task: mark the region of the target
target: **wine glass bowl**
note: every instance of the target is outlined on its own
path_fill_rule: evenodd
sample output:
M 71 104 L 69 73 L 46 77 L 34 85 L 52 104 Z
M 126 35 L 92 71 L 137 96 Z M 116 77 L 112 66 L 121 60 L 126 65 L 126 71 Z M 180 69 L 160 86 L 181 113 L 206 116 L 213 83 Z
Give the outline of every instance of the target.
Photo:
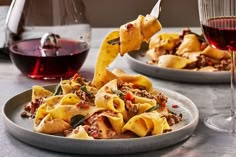
M 22 73 L 31 78 L 38 79 L 50 79 L 65 78 L 69 78 L 75 74 L 79 70 L 83 64 L 87 56 L 89 50 L 89 46 L 84 42 L 76 42 L 72 40 L 60 39 L 58 41 L 60 47 L 56 48 L 50 48 L 44 49 L 40 47 L 40 39 L 32 39 L 28 40 L 19 41 L 14 43 L 9 46 L 10 57 L 15 66 L 19 69 Z
M 68 78 L 74 75 L 80 69 L 87 57 L 90 48 L 91 32 L 91 27 L 87 19 L 86 10 L 83 0 L 23 0 L 25 1 L 17 0 L 13 0 L 8 13 L 6 23 L 7 21 L 7 42 L 9 49 L 9 54 L 12 61 L 21 72 L 30 78 L 41 79 L 47 79 Z
M 217 48 L 222 50 L 229 51 L 231 55 L 231 100 L 230 109 L 228 112 L 215 114 L 209 116 L 204 119 L 204 123 L 210 128 L 222 132 L 229 132 L 235 134 L 236 130 L 235 125 L 236 121 L 235 108 L 236 110 L 235 102 L 236 104 L 235 93 L 235 63 L 236 41 L 236 0 L 198 0 L 200 22 L 203 34 L 210 46 Z
M 236 43 L 235 39 L 236 31 L 236 16 L 224 16 L 226 17 L 221 17 L 208 19 L 207 24 L 203 23 L 202 26 L 203 31 L 208 42 L 211 46 L 222 50 L 231 51 L 235 51 L 236 49 Z

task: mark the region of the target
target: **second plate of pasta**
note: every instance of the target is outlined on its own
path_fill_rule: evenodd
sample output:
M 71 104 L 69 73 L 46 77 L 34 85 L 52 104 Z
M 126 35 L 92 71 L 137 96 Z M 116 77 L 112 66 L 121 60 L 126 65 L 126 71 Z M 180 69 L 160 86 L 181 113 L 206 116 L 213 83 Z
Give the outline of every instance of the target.
M 128 53 L 126 56 L 127 62 L 131 68 L 132 69 L 142 74 L 153 77 L 166 80 L 182 82 L 195 83 L 225 83 L 230 82 L 230 72 L 228 71 L 218 71 L 212 72 L 200 71 L 196 71 L 181 69 L 165 68 L 154 65 L 147 64 L 147 63 L 150 59 L 145 56 L 147 50 L 145 49 L 141 49 L 143 50 L 138 50 L 135 52 Z
M 195 129 L 198 123 L 199 115 L 198 109 L 194 103 L 188 98 L 183 95 L 173 91 L 167 89 L 157 88 L 162 92 L 168 97 L 167 105 L 170 110 L 177 114 L 183 114 L 183 120 L 173 128 L 173 131 L 163 134 L 144 137 L 130 138 L 108 139 L 87 140 L 81 139 L 76 139 L 66 138 L 62 136 L 58 135 L 51 135 L 40 133 L 33 131 L 33 120 L 29 118 L 30 119 L 22 119 L 21 117 L 22 109 L 25 103 L 29 102 L 32 91 L 31 89 L 21 93 L 8 100 L 4 106 L 3 111 L 4 121 L 9 132 L 14 136 L 20 140 L 26 143 L 40 148 L 61 152 L 77 154 L 101 155 L 122 154 L 128 154 L 133 153 L 144 152 L 158 149 L 170 146 L 186 139 L 191 136 Z M 50 86 L 46 86 L 45 88 L 51 91 L 55 90 L 55 84 Z

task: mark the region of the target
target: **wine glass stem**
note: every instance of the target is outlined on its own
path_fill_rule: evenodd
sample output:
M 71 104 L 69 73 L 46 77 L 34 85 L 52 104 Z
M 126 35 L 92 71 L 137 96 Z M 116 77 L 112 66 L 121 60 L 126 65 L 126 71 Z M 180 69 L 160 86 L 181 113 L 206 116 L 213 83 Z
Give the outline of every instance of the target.
M 232 132 L 235 132 L 235 120 L 236 122 L 235 117 L 235 83 L 236 85 L 235 80 L 235 55 L 236 51 L 232 51 L 231 54 L 231 95 L 232 99 L 231 106 L 230 116 L 232 121 L 233 121 L 232 126 Z

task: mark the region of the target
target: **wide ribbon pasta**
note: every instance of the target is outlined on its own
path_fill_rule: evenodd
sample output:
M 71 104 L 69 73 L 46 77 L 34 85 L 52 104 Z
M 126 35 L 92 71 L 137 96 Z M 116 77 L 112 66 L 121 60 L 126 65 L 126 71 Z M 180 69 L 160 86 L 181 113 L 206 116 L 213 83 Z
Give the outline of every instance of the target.
M 159 57 L 159 60 L 157 66 L 166 68 L 170 68 L 181 69 L 188 65 L 189 64 L 193 62 L 194 61 L 189 60 L 189 59 L 174 55 L 163 55 Z
M 115 69 L 111 72 L 114 73 L 118 78 L 118 79 L 124 82 L 132 83 L 135 84 L 145 87 L 146 90 L 150 92 L 150 90 L 151 92 L 153 88 L 152 87 L 152 83 L 146 76 L 142 75 L 130 75 L 126 73 L 120 69 Z
M 179 47 L 178 46 L 178 50 L 176 52 L 177 55 L 182 55 L 186 52 L 196 52 L 201 51 L 201 46 L 200 42 L 196 36 L 197 35 L 192 34 L 188 34 L 186 35 L 185 35 L 183 40 Z
M 137 19 L 128 23 L 124 24 L 125 25 L 120 26 L 120 55 L 122 56 L 126 53 L 131 51 L 140 49 L 141 43 L 144 41 L 148 41 L 155 33 L 159 31 L 162 27 L 158 20 L 154 16 L 148 15 L 145 16 L 139 15 Z
M 66 136 L 67 138 L 80 139 L 89 139 L 90 140 L 95 139 L 93 137 L 88 135 L 88 134 L 84 128 L 84 127 L 80 125 L 81 126 L 79 126 L 74 129 L 73 130 L 71 133 Z
M 230 53 L 226 51 L 216 49 L 210 46 L 205 40 L 203 36 L 193 32 L 189 29 L 185 29 L 180 33 L 165 33 L 165 32 L 157 34 L 150 39 L 149 44 L 147 49 L 146 47 L 146 56 L 149 60 L 147 62 L 148 64 L 155 65 L 159 67 L 164 67 L 176 69 L 183 69 L 197 71 L 205 71 L 209 72 L 218 71 L 226 71 L 230 70 L 231 66 Z
M 48 105 L 45 104 L 41 105 L 36 114 L 36 116 L 34 122 L 34 130 L 45 133 L 52 134 L 63 133 L 64 130 L 71 128 L 70 123 L 72 117 L 79 114 L 84 116 L 88 116 L 94 114 L 94 113 L 104 109 L 91 106 L 89 109 L 84 109 L 76 107 L 78 106 L 72 105 L 60 105 L 52 109 L 48 112 L 45 108 L 47 108 L 47 106 Z
M 107 69 L 109 65 L 113 62 L 118 55 L 119 53 L 122 57 L 125 53 L 136 50 L 140 49 L 142 41 L 146 41 L 147 42 L 153 35 L 159 31 L 162 27 L 160 23 L 156 17 L 150 15 L 146 15 L 145 18 L 143 15 L 139 15 L 137 19 L 133 21 L 127 23 L 121 26 L 119 30 L 113 31 L 108 34 L 102 43 L 100 47 L 99 53 L 95 67 L 94 77 L 93 78 L 92 83 L 95 87 L 99 88 L 101 87 L 108 82 L 114 79 L 117 79 L 117 76 L 112 73 Z M 117 41 L 115 42 L 117 43 L 112 43 L 113 40 Z
M 119 44 L 115 45 L 110 44 L 107 42 L 115 38 L 119 38 L 119 31 L 114 31 L 110 33 L 109 33 L 105 39 L 104 40 L 100 48 L 100 50 L 97 60 L 95 68 L 94 76 L 92 82 L 93 85 L 98 88 L 102 87 L 105 84 L 116 77 L 115 75 L 110 72 L 107 68 L 115 59 L 119 53 Z
M 229 52 L 220 50 L 218 49 L 212 48 L 211 46 L 207 46 L 202 52 L 202 54 L 203 54 L 205 55 L 219 60 L 225 58 L 230 58 L 230 56 Z
M 35 125 L 34 123 L 34 130 L 38 132 L 49 134 L 54 134 L 63 133 L 63 131 L 68 129 L 70 128 L 70 124 L 61 119 L 54 119 L 50 113 L 48 114 L 42 119 L 38 125 Z
M 38 101 L 38 100 L 42 98 L 46 98 L 52 96 L 53 94 L 51 91 L 47 90 L 40 86 L 36 85 L 35 84 L 32 88 L 32 92 L 31 101 L 34 103 Z
M 84 125 L 81 125 L 72 130 L 72 132 L 66 137 L 70 136 L 68 137 L 80 138 L 82 135 L 82 138 L 90 138 L 90 136 L 97 139 L 99 138 L 102 139 L 112 138 L 112 137 L 120 135 L 122 133 L 121 129 L 123 128 L 124 124 L 123 117 L 121 113 L 117 113 L 107 110 L 103 110 L 105 111 L 95 113 L 89 117 L 84 121 Z M 82 126 L 83 128 L 83 129 L 81 128 Z M 81 134 L 80 132 L 81 130 Z
M 70 128 L 70 122 L 72 117 L 79 114 L 85 116 L 89 116 L 96 112 L 103 110 L 105 110 L 103 108 L 99 108 L 94 106 L 89 106 L 89 108 L 82 108 L 78 106 L 81 100 L 78 96 L 72 93 L 67 93 L 69 94 L 52 96 L 44 100 L 43 102 L 37 110 L 34 120 L 34 130 L 41 132 L 46 133 L 52 134 L 61 133 L 65 130 Z
M 169 130 L 170 128 L 166 120 L 166 118 L 162 117 L 160 117 L 159 113 L 155 111 L 151 112 L 146 112 L 135 116 L 130 119 L 125 125 L 122 130 L 123 132 L 128 131 L 130 131 L 136 134 L 141 137 L 147 136 L 148 134 L 155 135 L 162 134 L 165 130 Z
M 124 125 L 123 115 L 121 113 L 117 113 L 108 111 L 105 111 L 97 114 L 99 115 L 96 117 L 96 121 L 98 121 L 94 124 L 98 126 L 100 134 L 100 138 L 110 138 L 110 133 L 114 133 L 113 134 L 112 136 L 119 135 L 122 133 L 122 129 Z M 108 122 L 110 123 L 107 123 Z
M 115 79 L 104 85 L 97 93 L 95 99 L 95 105 L 98 107 L 105 108 L 111 110 L 115 112 L 121 112 L 121 113 L 125 111 L 125 106 L 124 102 L 119 96 L 112 92 L 112 90 L 117 90 L 117 80 Z
M 34 131 L 49 134 L 65 134 L 65 137 L 69 138 L 84 139 L 96 139 L 117 138 L 126 135 L 135 137 L 135 135 L 140 137 L 161 134 L 171 130 L 171 129 L 167 121 L 168 116 L 171 114 L 171 117 L 175 116 L 169 112 L 166 106 L 167 98 L 166 96 L 157 90 L 152 88 L 152 84 L 144 86 L 142 79 L 146 79 L 147 83 L 149 81 L 147 78 L 143 77 L 130 76 L 123 71 L 118 69 L 113 71 L 117 78 L 110 81 L 100 88 L 96 88 L 90 85 L 89 82 L 84 81 L 80 76 L 77 76 L 72 79 L 66 81 L 62 81 L 59 83 L 67 86 L 72 85 L 71 81 L 75 81 L 71 87 L 65 89 L 71 89 L 69 93 L 67 92 L 56 95 L 46 96 L 41 94 L 34 96 L 38 99 L 42 99 L 42 103 L 36 110 L 34 120 Z M 48 94 L 47 90 L 42 87 L 37 89 L 43 90 Z M 128 135 L 131 131 L 135 134 Z M 44 96 L 42 98 L 38 95 Z
M 136 114 L 140 114 L 143 113 L 152 107 L 157 105 L 157 104 L 156 100 L 152 99 L 145 98 L 140 96 L 134 96 L 134 104 L 132 105 L 136 105 L 137 109 L 138 109 L 138 113 Z

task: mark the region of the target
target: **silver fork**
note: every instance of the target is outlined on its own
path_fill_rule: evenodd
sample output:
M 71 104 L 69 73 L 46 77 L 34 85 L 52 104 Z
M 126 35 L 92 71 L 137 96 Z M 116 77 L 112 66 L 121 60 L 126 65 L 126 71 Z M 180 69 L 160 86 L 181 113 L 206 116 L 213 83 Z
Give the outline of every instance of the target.
M 153 8 L 152 9 L 150 13 L 150 15 L 151 15 L 157 18 L 158 20 L 161 10 L 161 4 L 162 0 L 157 0 L 157 2 Z M 116 38 L 114 39 L 113 39 L 109 41 L 108 42 L 108 43 L 113 45 L 121 43 L 120 42 L 120 38 Z
M 161 6 L 162 0 L 158 0 L 157 2 L 150 13 L 150 15 L 151 15 L 157 18 L 158 20 L 161 10 Z

